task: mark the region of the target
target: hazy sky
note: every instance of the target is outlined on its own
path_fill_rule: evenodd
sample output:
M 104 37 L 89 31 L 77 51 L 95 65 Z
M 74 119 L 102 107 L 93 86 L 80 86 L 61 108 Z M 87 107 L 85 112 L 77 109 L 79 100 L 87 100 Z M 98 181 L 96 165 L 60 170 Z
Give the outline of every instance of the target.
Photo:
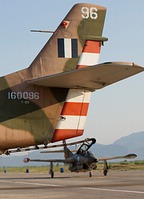
M 80 2 L 84 2 L 93 3 L 107 7 L 107 12 L 103 34 L 104 38 L 108 36 L 109 40 L 102 49 L 100 58 L 100 62 L 113 61 L 130 61 L 144 66 L 144 17 L 144 1 L 140 0 L 92 0 L 90 1 L 62 0 L 1 0 L 0 4 L 0 76 L 20 70 L 29 66 L 32 61 L 46 42 L 49 37 L 49 34 L 31 33 L 29 29 L 40 29 L 55 30 L 64 17 L 74 4 Z M 144 72 L 123 81 L 119 82 L 101 90 L 94 92 L 92 96 L 87 120 L 83 137 L 95 137 L 98 143 L 108 144 L 111 143 L 122 136 L 128 135 L 134 132 L 144 131 Z

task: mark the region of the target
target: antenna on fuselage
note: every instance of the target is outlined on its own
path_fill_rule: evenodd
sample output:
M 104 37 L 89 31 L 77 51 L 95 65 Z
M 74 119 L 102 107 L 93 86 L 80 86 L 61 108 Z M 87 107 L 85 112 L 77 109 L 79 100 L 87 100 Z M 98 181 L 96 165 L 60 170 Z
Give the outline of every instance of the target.
M 37 32 L 44 33 L 48 33 L 53 34 L 54 32 L 55 31 L 43 30 L 29 30 L 32 32 Z

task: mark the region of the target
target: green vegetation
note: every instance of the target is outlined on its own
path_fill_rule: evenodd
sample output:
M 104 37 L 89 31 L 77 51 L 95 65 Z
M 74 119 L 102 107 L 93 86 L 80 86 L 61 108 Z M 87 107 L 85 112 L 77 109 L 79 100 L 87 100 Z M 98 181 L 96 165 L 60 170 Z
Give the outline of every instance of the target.
M 126 161 L 120 162 L 108 162 L 109 169 L 114 170 L 144 170 L 144 160 L 142 161 L 134 161 L 130 162 Z M 29 173 L 49 173 L 49 166 L 29 166 L 24 167 L 13 167 L 1 168 L 1 173 L 5 172 L 12 173 L 25 173 L 29 171 L 31 172 Z M 71 172 L 68 169 L 68 165 L 61 165 L 57 164 L 55 165 L 54 166 L 54 171 L 56 172 L 60 172 L 61 168 L 65 169 L 64 170 L 64 172 Z M 97 171 L 98 170 L 103 170 L 103 163 L 98 163 Z
M 125 160 L 126 161 L 120 162 L 112 162 L 108 163 L 109 169 L 114 170 L 144 170 L 144 160 L 140 161 L 133 161 L 129 162 Z M 103 164 L 101 163 L 99 164 L 98 165 L 98 169 L 101 169 L 99 170 L 103 169 Z
M 24 167 L 8 167 L 4 168 L 6 167 L 1 168 L 1 173 L 7 172 L 10 173 L 28 173 L 30 170 L 30 173 L 49 173 L 49 171 L 50 167 L 48 166 L 26 166 Z M 54 165 L 54 171 L 56 172 L 60 172 L 60 169 L 63 168 L 64 170 L 64 172 L 69 172 L 68 167 L 68 165 Z

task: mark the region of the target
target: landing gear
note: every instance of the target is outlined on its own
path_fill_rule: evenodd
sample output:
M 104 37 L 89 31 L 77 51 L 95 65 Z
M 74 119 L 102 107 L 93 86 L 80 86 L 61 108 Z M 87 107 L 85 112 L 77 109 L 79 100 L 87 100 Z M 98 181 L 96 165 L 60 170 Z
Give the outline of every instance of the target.
M 89 173 L 89 177 L 92 177 L 93 174 L 91 170 Z
M 51 178 L 54 178 L 54 173 L 53 166 L 53 162 L 50 162 L 50 169 L 49 173 L 51 176 Z
M 49 170 L 51 171 L 49 172 L 51 176 L 51 178 L 54 178 L 54 171 L 53 170 Z
M 108 170 L 109 168 L 106 160 L 104 160 L 104 167 L 103 172 L 104 176 L 107 176 Z
M 107 176 L 108 170 L 105 169 L 103 172 L 104 176 Z

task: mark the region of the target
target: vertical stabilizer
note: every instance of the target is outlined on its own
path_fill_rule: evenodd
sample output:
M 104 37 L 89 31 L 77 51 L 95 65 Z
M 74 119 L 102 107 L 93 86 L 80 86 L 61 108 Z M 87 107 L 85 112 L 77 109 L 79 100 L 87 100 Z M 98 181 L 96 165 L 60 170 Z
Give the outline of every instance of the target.
M 31 78 L 36 78 L 58 73 L 71 70 L 76 69 L 77 65 L 83 63 L 83 59 L 85 59 L 81 57 L 81 63 L 79 61 L 82 51 L 87 44 L 88 41 L 98 41 L 102 42 L 106 39 L 102 37 L 102 33 L 106 12 L 106 8 L 92 4 L 80 3 L 73 6 L 73 7 L 70 11 L 62 21 L 54 33 L 40 52 L 32 63 L 29 68 L 29 73 L 31 76 Z M 87 60 L 86 54 L 85 57 Z M 90 62 L 86 63 L 89 64 Z M 95 56 L 94 59 L 95 61 Z
M 106 11 L 106 8 L 92 4 L 80 3 L 74 6 L 62 21 L 52 36 L 30 66 L 29 69 L 32 78 L 36 78 L 59 73 L 72 70 L 79 68 L 91 66 L 98 63 L 100 53 L 101 45 L 107 39 L 102 37 L 102 33 L 103 29 Z M 86 119 L 91 95 L 91 91 L 84 89 L 70 89 L 67 95 L 56 127 L 51 141 L 53 142 L 70 138 L 82 135 L 84 131 L 84 126 Z
M 70 158 L 73 154 L 68 148 L 65 140 L 63 141 L 64 147 L 64 155 L 65 159 Z

